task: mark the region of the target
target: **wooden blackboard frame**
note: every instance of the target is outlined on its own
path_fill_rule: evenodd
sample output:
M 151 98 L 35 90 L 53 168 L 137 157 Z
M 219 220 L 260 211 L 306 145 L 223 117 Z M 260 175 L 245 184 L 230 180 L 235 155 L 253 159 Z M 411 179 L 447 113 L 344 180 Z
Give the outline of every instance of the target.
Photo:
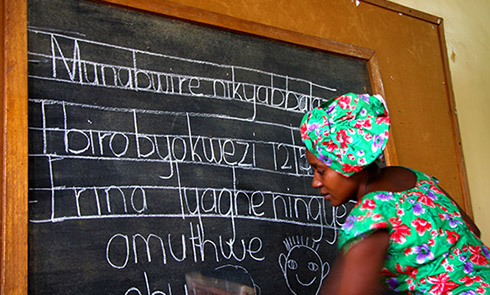
M 1 271 L 0 294 L 27 294 L 28 258 L 28 213 L 27 209 L 28 199 L 28 164 L 27 92 L 27 0 L 4 0 L 1 7 L 2 21 L 2 38 L 1 47 L 3 54 L 0 78 L 3 90 L 2 111 L 2 161 L 3 175 L 1 200 L 2 204 L 1 219 L 2 230 L 0 251 Z M 114 5 L 131 8 L 142 11 L 174 17 L 229 30 L 241 32 L 322 50 L 367 61 L 373 93 L 385 95 L 375 50 L 358 47 L 260 24 L 174 3 L 155 0 L 130 1 L 126 0 L 100 0 L 101 5 Z M 389 165 L 398 164 L 393 138 L 390 138 L 386 152 L 386 160 Z

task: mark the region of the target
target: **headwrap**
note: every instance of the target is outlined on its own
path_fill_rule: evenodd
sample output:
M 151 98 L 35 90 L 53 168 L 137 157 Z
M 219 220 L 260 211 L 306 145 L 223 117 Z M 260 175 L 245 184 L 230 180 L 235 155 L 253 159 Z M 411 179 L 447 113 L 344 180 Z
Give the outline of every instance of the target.
M 302 140 L 308 150 L 328 166 L 344 176 L 349 177 L 358 172 L 377 159 L 382 157 L 388 138 L 390 122 L 390 118 L 383 98 L 379 95 L 371 96 L 367 94 L 359 94 L 350 93 L 333 98 L 308 112 L 303 117 L 300 128 Z

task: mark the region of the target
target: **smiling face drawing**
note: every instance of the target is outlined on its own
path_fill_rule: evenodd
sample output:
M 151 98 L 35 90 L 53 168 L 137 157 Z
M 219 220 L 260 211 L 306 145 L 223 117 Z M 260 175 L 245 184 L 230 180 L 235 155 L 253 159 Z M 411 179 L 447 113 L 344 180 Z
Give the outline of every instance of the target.
M 284 277 L 289 288 L 293 294 L 302 295 L 310 294 L 315 295 L 317 294 L 321 286 L 322 281 L 328 271 L 324 268 L 329 264 L 322 264 L 322 261 L 316 250 L 311 247 L 304 245 L 295 245 L 290 248 L 287 255 L 281 254 L 279 258 L 279 263 L 283 272 Z

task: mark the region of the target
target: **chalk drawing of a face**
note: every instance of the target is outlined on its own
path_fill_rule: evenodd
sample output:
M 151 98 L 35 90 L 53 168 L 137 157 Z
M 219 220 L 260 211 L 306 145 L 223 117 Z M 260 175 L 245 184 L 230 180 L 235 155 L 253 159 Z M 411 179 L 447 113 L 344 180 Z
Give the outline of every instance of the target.
M 298 295 L 307 295 L 309 294 L 316 295 L 319 291 L 323 280 L 328 273 L 330 269 L 328 262 L 323 263 L 317 252 L 319 244 L 318 246 L 314 241 L 308 246 L 308 239 L 304 243 L 302 237 L 297 237 L 293 238 L 288 238 L 282 242 L 286 245 L 287 255 L 281 253 L 279 257 L 279 264 L 282 270 L 284 277 L 289 288 L 292 293 Z

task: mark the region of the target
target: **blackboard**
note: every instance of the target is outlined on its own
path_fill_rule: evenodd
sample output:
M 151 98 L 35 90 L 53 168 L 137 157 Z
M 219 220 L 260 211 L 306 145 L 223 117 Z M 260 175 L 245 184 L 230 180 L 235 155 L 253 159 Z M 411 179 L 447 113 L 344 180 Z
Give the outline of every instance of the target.
M 368 69 L 364 60 L 177 19 L 86 1 L 60 0 L 28 0 L 29 204 L 29 294 L 189 294 L 184 274 L 194 271 L 245 275 L 258 294 L 317 294 L 320 283 L 327 275 L 337 252 L 335 240 L 348 208 L 329 206 L 310 185 L 311 175 L 299 137 L 298 124 L 304 112 L 331 97 L 347 92 L 371 92 Z

